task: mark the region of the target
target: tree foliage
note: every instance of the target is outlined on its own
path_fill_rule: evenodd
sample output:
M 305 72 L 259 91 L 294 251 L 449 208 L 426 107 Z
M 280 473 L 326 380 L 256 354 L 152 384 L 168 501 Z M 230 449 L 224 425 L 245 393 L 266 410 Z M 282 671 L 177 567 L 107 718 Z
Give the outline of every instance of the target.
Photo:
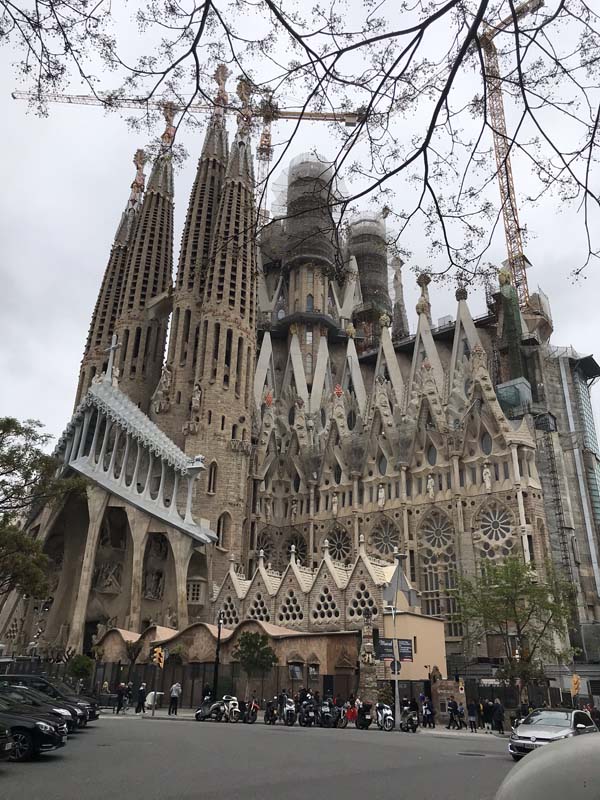
M 183 109 L 182 119 L 197 125 L 200 119 L 191 112 L 191 103 L 239 108 L 237 98 L 216 100 L 212 74 L 220 61 L 253 85 L 256 122 L 265 113 L 277 119 L 277 107 L 297 109 L 301 120 L 276 129 L 274 173 L 286 162 L 290 146 L 302 133 L 302 117 L 312 111 L 359 110 L 358 125 L 348 129 L 342 120 L 329 125 L 335 152 L 325 154 L 349 182 L 350 190 L 339 200 L 342 217 L 368 198 L 390 218 L 394 245 L 403 253 L 414 232 L 426 230 L 432 273 L 454 273 L 467 282 L 489 273 L 486 253 L 503 217 L 496 187 L 497 172 L 509 170 L 504 156 L 500 166 L 494 161 L 492 133 L 503 135 L 510 155 L 517 156 L 528 185 L 517 202 L 535 204 L 548 192 L 579 207 L 587 246 L 574 268 L 577 273 L 598 255 L 598 157 L 600 70 L 600 16 L 597 5 L 586 0 L 546 0 L 545 5 L 530 0 L 525 15 L 516 0 L 381 0 L 341 5 L 338 0 L 307 4 L 294 0 L 191 0 L 185 3 L 156 0 L 139 0 L 132 4 L 79 0 L 0 0 L 0 40 L 13 46 L 20 71 L 39 111 L 46 112 L 48 91 L 65 89 L 76 82 L 113 109 L 122 98 L 173 99 Z M 482 34 L 495 32 L 501 83 L 507 109 L 507 132 L 499 130 L 491 112 L 490 75 Z M 151 106 L 145 106 L 146 120 L 156 119 Z
M 568 645 L 568 634 L 573 615 L 573 587 L 548 562 L 545 566 L 544 578 L 540 577 L 517 555 L 499 563 L 485 564 L 480 574 L 472 578 L 460 578 L 456 595 L 459 609 L 457 619 L 463 626 L 466 652 L 473 652 L 476 641 L 491 636 L 501 642 L 505 663 L 498 675 L 512 681 L 519 679 L 524 683 L 542 676 L 544 663 L 562 664 L 572 659 L 572 651 Z
M 239 640 L 233 653 L 233 657 L 238 660 L 242 668 L 246 673 L 248 677 L 252 677 L 261 674 L 270 672 L 273 667 L 277 664 L 277 656 L 269 644 L 268 635 L 255 632 L 245 631 L 240 636 Z
M 95 666 L 94 660 L 86 655 L 76 654 L 68 661 L 68 674 L 74 678 L 80 679 L 87 683 L 92 676 Z
M 20 529 L 32 510 L 47 502 L 55 502 L 69 492 L 81 488 L 82 482 L 78 479 L 65 479 L 56 476 L 57 461 L 44 451 L 51 437 L 43 433 L 41 423 L 31 420 L 21 422 L 11 417 L 0 417 L 0 596 L 16 588 L 35 597 L 44 597 L 46 591 L 48 559 L 43 553 L 41 544 Z

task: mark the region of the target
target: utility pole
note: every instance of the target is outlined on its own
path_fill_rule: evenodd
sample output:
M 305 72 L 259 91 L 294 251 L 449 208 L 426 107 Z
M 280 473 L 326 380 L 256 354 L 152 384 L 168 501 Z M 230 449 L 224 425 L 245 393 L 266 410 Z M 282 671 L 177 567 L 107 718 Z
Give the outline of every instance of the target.
M 401 714 L 399 688 L 398 681 L 401 667 L 396 627 L 397 601 L 400 585 L 400 577 L 403 562 L 407 559 L 407 553 L 399 553 L 397 548 L 394 548 L 394 558 L 396 562 L 396 569 L 395 592 L 393 604 L 391 609 L 393 624 L 393 650 L 395 667 L 394 674 L 394 688 L 395 702 L 394 725 L 395 730 L 400 731 L 400 726 Z
M 224 617 L 222 609 L 218 615 L 217 623 L 218 631 L 216 647 L 213 680 L 213 702 L 216 702 L 217 698 L 218 682 L 219 674 L 220 656 L 221 634 Z

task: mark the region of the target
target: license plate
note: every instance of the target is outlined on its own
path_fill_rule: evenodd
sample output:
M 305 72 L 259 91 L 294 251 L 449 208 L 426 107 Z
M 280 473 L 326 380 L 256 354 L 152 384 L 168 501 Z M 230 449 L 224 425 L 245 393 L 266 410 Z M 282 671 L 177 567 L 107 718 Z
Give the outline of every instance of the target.
M 371 719 L 371 715 L 369 714 L 365 714 L 365 718 L 366 720 L 370 720 Z
M 5 744 L 4 749 L 6 751 L 12 750 L 13 748 L 13 743 L 11 742 Z
M 314 717 L 314 712 L 310 711 L 312 712 L 309 712 L 309 716 L 312 717 Z

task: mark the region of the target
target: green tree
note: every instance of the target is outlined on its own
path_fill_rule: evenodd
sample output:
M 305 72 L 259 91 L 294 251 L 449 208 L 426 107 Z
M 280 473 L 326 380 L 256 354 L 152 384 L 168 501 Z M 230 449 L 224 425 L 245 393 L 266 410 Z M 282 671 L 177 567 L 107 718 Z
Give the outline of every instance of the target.
M 267 635 L 248 631 L 244 631 L 240 636 L 239 640 L 233 652 L 233 657 L 238 660 L 247 677 L 246 690 L 246 695 L 248 692 L 248 683 L 250 678 L 270 671 L 277 663 L 277 656 L 269 644 Z
M 87 684 L 92 676 L 95 666 L 94 660 L 87 656 L 78 654 L 68 661 L 68 672 L 70 676 L 78 680 L 81 679 Z
M 463 625 L 465 650 L 472 653 L 475 641 L 491 635 L 501 642 L 505 661 L 498 677 L 523 685 L 531 681 L 543 677 L 543 663 L 561 664 L 571 660 L 573 652 L 568 643 L 568 634 L 573 615 L 573 586 L 559 574 L 550 563 L 546 564 L 543 572 L 537 573 L 517 555 L 497 564 L 486 564 L 477 577 L 460 579 L 456 593 L 458 604 L 457 620 Z
M 48 560 L 42 551 L 42 545 L 21 530 L 22 525 L 34 510 L 41 507 L 44 503 L 57 501 L 70 491 L 77 490 L 83 486 L 82 478 L 67 479 L 57 476 L 57 460 L 44 451 L 52 437 L 43 432 L 41 423 L 31 420 L 21 422 L 11 417 L 0 417 L 0 596 L 16 588 L 35 597 L 43 597 L 46 593 Z

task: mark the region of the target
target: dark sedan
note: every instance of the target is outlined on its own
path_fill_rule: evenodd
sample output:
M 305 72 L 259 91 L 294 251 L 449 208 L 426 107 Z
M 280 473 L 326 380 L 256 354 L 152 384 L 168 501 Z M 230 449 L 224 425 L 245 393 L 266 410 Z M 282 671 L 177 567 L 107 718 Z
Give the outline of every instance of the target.
M 61 681 L 49 679 L 42 675 L 26 674 L 21 675 L 17 674 L 5 674 L 0 676 L 1 680 L 6 681 L 16 685 L 23 685 L 40 691 L 52 698 L 65 700 L 74 703 L 78 706 L 85 709 L 89 719 L 94 720 L 98 718 L 99 714 L 99 707 L 97 701 L 93 698 L 83 695 L 76 694 L 73 688 Z
M 64 747 L 67 741 L 67 725 L 57 723 L 54 718 L 36 714 L 34 715 L 24 706 L 11 705 L 4 698 L 0 698 L 0 726 L 8 728 L 14 744 L 14 749 L 11 755 L 11 760 L 20 761 L 26 761 L 44 752 Z
M 13 754 L 14 750 L 14 743 L 10 734 L 9 730 L 0 724 L 0 761 L 10 758 Z
M 68 709 L 57 702 L 53 702 L 47 695 L 41 695 L 44 699 L 40 700 L 24 687 L 16 688 L 0 684 L 0 698 L 3 698 L 10 703 L 18 704 L 23 704 L 31 708 L 34 713 L 40 713 L 55 717 L 57 722 L 66 724 L 69 732 L 73 732 L 77 727 L 77 716 L 75 712 Z
M 541 708 L 532 712 L 515 726 L 509 742 L 509 751 L 514 760 L 519 760 L 530 752 L 550 743 L 589 733 L 597 733 L 598 729 L 589 715 L 585 712 L 573 709 L 559 708 Z

